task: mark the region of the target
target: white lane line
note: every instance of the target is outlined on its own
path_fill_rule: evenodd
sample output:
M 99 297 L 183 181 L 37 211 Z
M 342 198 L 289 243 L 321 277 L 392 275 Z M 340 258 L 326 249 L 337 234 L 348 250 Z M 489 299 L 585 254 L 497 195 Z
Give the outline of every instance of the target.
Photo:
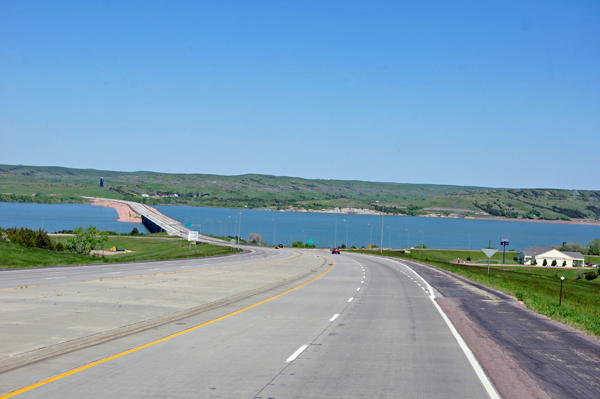
M 161 270 L 158 268 L 154 269 L 148 269 L 148 271 L 150 271 Z
M 61 276 L 59 277 L 50 277 L 45 279 L 56 279 L 65 278 L 65 276 Z
M 501 399 L 501 398 L 471 351 L 467 345 L 439 305 L 438 305 L 433 296 L 429 296 L 432 302 L 444 320 L 462 349 L 477 375 L 484 386 L 488 394 L 491 399 Z
M 360 282 L 362 283 L 360 284 L 364 284 L 364 280 Z
M 105 273 L 108 274 L 119 274 L 122 272 L 111 272 L 109 273 Z
M 360 288 L 357 288 L 357 291 L 360 291 Z
M 348 302 L 350 302 L 354 299 L 353 298 L 354 297 L 349 298 Z
M 286 360 L 287 364 L 288 363 L 296 359 L 308 346 L 309 345 L 303 345 Z
M 330 322 L 332 322 L 337 318 L 338 318 L 340 314 L 335 314 L 330 320 Z

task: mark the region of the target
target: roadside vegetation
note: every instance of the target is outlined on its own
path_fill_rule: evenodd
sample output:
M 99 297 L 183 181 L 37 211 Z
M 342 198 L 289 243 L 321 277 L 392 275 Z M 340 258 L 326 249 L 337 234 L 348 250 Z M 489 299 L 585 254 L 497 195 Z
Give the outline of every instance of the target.
M 132 252 L 115 251 L 113 255 L 88 255 L 70 251 L 66 249 L 75 236 L 50 236 L 46 235 L 55 249 L 41 248 L 1 240 L 0 245 L 0 269 L 83 264 L 100 263 L 109 263 L 162 260 L 202 257 L 241 252 L 234 248 L 218 246 L 207 244 L 191 245 L 186 241 L 171 237 L 165 237 L 164 234 L 139 236 L 107 236 L 105 240 L 97 243 L 97 250 L 116 248 L 123 249 Z
M 487 259 L 481 251 L 457 251 L 423 250 L 421 256 L 421 262 L 449 271 L 475 282 L 513 296 L 524 303 L 529 309 L 576 328 L 600 339 L 600 278 L 598 278 L 598 269 L 590 268 L 535 267 L 503 265 L 495 265 L 491 267 L 490 276 L 487 275 L 487 263 L 479 265 L 456 264 L 456 258 Z M 418 250 L 407 254 L 391 251 L 383 251 L 384 256 L 418 261 L 419 255 Z M 565 277 L 563 287 L 562 306 L 559 306 L 560 276 Z M 596 264 L 600 263 L 600 256 L 588 256 L 588 261 Z M 358 251 L 363 253 L 380 255 L 378 251 Z M 502 253 L 497 253 L 493 259 L 501 258 Z
M 392 214 L 416 216 L 423 215 L 462 217 L 492 217 L 533 220 L 600 220 L 600 191 L 541 189 L 499 189 L 476 187 L 314 179 L 251 174 L 235 176 L 227 176 L 196 174 L 171 174 L 151 172 L 121 172 L 80 169 L 15 165 L 0 165 L 0 202 L 32 202 L 45 203 L 86 202 L 81 196 L 101 197 L 127 200 L 153 205 L 184 205 L 235 208 L 318 211 L 339 207 L 353 207 Z M 104 188 L 99 187 L 100 176 L 104 178 Z

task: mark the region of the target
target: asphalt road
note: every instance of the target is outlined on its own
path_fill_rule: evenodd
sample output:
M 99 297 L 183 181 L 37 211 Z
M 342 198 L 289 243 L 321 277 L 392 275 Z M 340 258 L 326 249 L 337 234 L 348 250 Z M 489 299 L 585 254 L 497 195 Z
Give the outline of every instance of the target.
M 334 257 L 335 266 L 326 265 L 315 275 L 192 316 L 97 345 L 66 353 L 0 374 L 0 385 L 6 392 L 22 386 L 25 390 L 15 395 L 20 398 L 164 398 L 168 397 L 261 398 L 369 397 L 386 398 L 489 398 L 485 385 L 486 379 L 479 376 L 431 297 L 432 289 L 406 266 L 384 264 L 379 260 L 353 255 L 343 254 Z M 55 269 L 63 279 L 97 278 L 107 272 L 100 265 Z M 16 272 L 6 285 L 52 283 L 53 274 Z M 248 262 L 249 258 L 285 257 L 287 251 L 260 250 L 252 254 L 238 255 L 222 262 Z M 157 263 L 127 265 L 120 273 L 139 274 L 139 267 L 156 268 Z M 184 268 L 187 261 L 160 262 L 160 268 Z M 207 265 L 219 259 L 206 259 Z
M 600 398 L 600 343 L 578 331 L 528 310 L 514 298 L 438 269 L 413 262 L 402 261 L 420 274 L 444 296 L 442 300 L 448 302 L 447 308 L 462 312 L 466 317 L 465 321 L 473 325 L 473 342 L 471 346 L 493 382 L 504 398 L 535 398 L 548 397 L 558 399 L 581 398 Z M 392 260 L 380 260 L 385 264 L 393 265 L 398 263 Z M 496 347 L 495 353 L 486 353 L 490 346 Z

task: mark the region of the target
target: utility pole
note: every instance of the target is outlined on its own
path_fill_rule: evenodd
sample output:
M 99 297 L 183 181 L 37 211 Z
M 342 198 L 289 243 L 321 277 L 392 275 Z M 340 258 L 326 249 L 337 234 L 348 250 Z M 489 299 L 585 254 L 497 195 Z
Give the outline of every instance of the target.
M 383 204 L 382 218 L 381 239 L 381 243 L 380 252 L 382 255 L 383 247 L 383 240 L 384 222 L 384 217 L 385 207 Z
M 239 216 L 240 221 L 239 219 L 238 236 L 238 249 L 240 248 L 240 244 L 241 228 L 242 213 L 240 211 Z M 212 230 L 212 227 L 211 228 Z

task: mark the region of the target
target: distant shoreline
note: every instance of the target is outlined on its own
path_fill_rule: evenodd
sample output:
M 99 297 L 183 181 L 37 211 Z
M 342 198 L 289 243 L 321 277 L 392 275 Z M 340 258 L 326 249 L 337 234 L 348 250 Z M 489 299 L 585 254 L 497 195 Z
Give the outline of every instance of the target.
M 589 220 L 581 219 L 567 221 L 561 220 L 556 220 L 522 219 L 505 218 L 497 217 L 466 217 L 461 219 L 480 220 L 507 221 L 524 222 L 546 223 L 559 224 L 584 225 L 600 226 L 600 220 L 598 221 Z

